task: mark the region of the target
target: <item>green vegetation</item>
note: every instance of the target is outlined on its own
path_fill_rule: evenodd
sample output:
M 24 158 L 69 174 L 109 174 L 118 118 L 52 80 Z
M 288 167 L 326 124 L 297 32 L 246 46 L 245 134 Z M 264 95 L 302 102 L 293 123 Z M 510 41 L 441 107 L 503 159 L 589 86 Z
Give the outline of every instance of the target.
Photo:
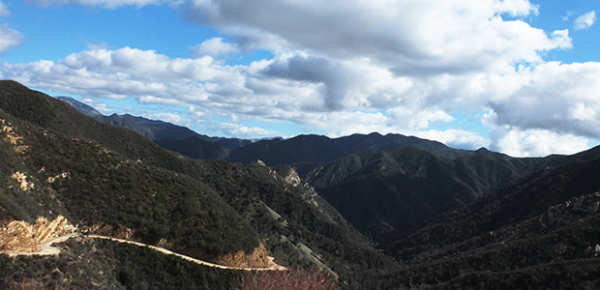
M 243 250 L 248 252 L 262 242 L 281 265 L 296 269 L 318 269 L 323 272 L 264 273 L 248 276 L 239 272 L 208 268 L 140 247 L 82 238 L 70 240 L 63 244 L 60 256 L 0 258 L 0 289 L 24 286 L 58 289 L 228 289 L 259 286 L 264 281 L 280 281 L 314 277 L 336 277 L 340 289 L 599 289 L 600 218 L 592 208 L 574 210 L 569 204 L 594 203 L 598 197 L 590 194 L 600 190 L 598 148 L 572 156 L 550 156 L 546 158 L 515 159 L 481 149 L 477 153 L 451 150 L 416 138 L 406 137 L 396 140 L 382 135 L 349 136 L 345 146 L 313 151 L 294 151 L 300 146 L 331 144 L 330 140 L 313 136 L 298 138 L 289 143 L 278 140 L 255 143 L 254 148 L 268 156 L 267 144 L 305 163 L 268 167 L 256 162 L 246 165 L 218 160 L 194 160 L 163 149 L 137 133 L 93 121 L 64 103 L 10 81 L 0 81 L 0 116 L 12 129 L 0 133 L 0 219 L 33 221 L 37 216 L 52 218 L 60 214 L 82 227 L 100 224 L 132 229 L 133 239 L 151 244 L 163 244 L 177 252 L 209 260 Z M 305 162 L 328 158 L 341 152 L 355 153 L 328 163 L 314 164 Z M 396 146 L 400 139 L 415 145 L 379 153 L 385 146 Z M 298 184 L 293 168 L 308 179 L 317 191 L 304 183 Z M 358 231 L 368 234 L 372 242 Z
M 10 106 L 2 107 L 2 118 L 8 120 L 30 148 L 19 155 L 7 150 L 7 154 L 16 158 L 14 166 L 7 167 L 8 171 L 23 171 L 35 184 L 35 188 L 25 194 L 17 189 L 5 187 L 1 193 L 5 198 L 2 204 L 4 218 L 35 218 L 38 214 L 51 218 L 60 213 L 75 223 L 89 225 L 99 222 L 117 227 L 126 226 L 133 230 L 135 239 L 154 244 L 163 239 L 171 243 L 175 251 L 197 257 L 210 258 L 223 254 L 253 248 L 261 238 L 279 263 L 293 267 L 311 268 L 316 264 L 338 275 L 343 288 L 352 289 L 358 287 L 384 289 L 392 287 L 382 276 L 397 267 L 395 263 L 375 249 L 330 206 L 306 187 L 287 184 L 281 175 L 266 166 L 233 164 L 220 160 L 211 161 L 193 160 L 165 150 L 134 132 L 100 123 L 82 115 L 66 104 L 11 82 L 0 82 L 0 91 L 7 92 L 1 99 L 15 98 L 24 94 L 32 95 L 29 105 L 39 105 L 51 118 L 37 125 L 27 122 L 32 116 L 21 114 L 22 120 L 9 115 L 14 111 L 13 101 L 3 101 Z M 16 198 L 8 194 L 13 190 L 16 195 L 31 198 L 31 207 L 24 208 Z M 66 172 L 70 173 L 68 178 L 59 178 L 50 184 L 46 179 Z M 16 185 L 15 181 L 3 175 L 8 184 Z M 279 215 L 279 219 L 273 219 L 272 211 Z M 314 202 L 320 202 L 322 206 L 315 207 Z
M 337 289 L 334 281 L 323 273 L 317 270 L 310 271 L 300 270 L 287 272 L 256 272 L 244 275 L 236 288 L 240 290 L 263 290 L 267 289 L 290 290 L 304 289 L 317 290 L 332 290 Z
M 28 280 L 30 285 L 41 285 L 42 287 L 33 289 L 173 289 L 231 290 L 235 284 L 241 279 L 241 272 L 237 271 L 218 269 L 195 264 L 170 255 L 166 255 L 146 248 L 104 240 L 86 239 L 71 239 L 61 245 L 62 250 L 60 256 L 19 256 L 11 259 L 0 254 L 0 290 L 3 286 L 9 288 Z

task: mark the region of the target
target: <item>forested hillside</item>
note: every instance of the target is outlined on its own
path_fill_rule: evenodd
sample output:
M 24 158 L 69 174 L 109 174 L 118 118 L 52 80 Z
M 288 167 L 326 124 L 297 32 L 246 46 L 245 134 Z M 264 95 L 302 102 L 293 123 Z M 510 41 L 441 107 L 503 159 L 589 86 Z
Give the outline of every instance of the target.
M 61 213 L 82 226 L 90 226 L 100 222 L 114 228 L 127 227 L 134 232 L 134 238 L 153 244 L 162 243 L 177 251 L 196 256 L 218 259 L 238 251 L 248 251 L 262 243 L 278 262 L 292 268 L 301 267 L 306 268 L 317 267 L 339 279 L 340 285 L 346 288 L 361 285 L 375 285 L 379 288 L 391 287 L 390 281 L 380 279 L 381 272 L 396 268 L 395 263 L 377 250 L 307 186 L 286 180 L 291 171 L 278 173 L 273 169 L 257 163 L 252 165 L 232 164 L 222 161 L 193 160 L 163 149 L 137 133 L 101 123 L 81 114 L 69 105 L 38 92 L 32 91 L 15 82 L 3 81 L 0 85 L 0 107 L 4 126 L 1 153 L 7 162 L 2 163 L 2 218 L 7 219 L 23 219 L 31 221 L 38 216 L 52 218 Z M 23 173 L 31 187 L 22 190 L 19 180 L 13 178 L 15 172 Z

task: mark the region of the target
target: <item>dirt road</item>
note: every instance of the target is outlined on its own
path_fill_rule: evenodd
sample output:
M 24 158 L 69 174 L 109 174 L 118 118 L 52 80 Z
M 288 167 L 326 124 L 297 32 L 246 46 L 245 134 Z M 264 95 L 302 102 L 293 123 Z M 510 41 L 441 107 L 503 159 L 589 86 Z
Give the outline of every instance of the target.
M 38 251 L 32 252 L 4 251 L 0 251 L 0 254 L 3 253 L 10 256 L 27 255 L 57 255 L 60 253 L 60 249 L 52 246 L 52 244 L 63 242 L 73 237 L 84 237 L 109 240 L 117 242 L 130 244 L 142 247 L 146 247 L 159 252 L 169 255 L 174 255 L 182 259 L 202 265 L 216 268 L 232 270 L 257 271 L 287 271 L 287 268 L 279 265 L 274 262 L 272 257 L 269 257 L 270 262 L 270 266 L 266 268 L 255 268 L 235 267 L 220 265 L 196 259 L 191 257 L 176 253 L 166 249 L 133 241 L 114 238 L 105 236 L 93 235 L 79 236 L 81 235 L 67 235 L 69 236 L 59 237 L 38 245 Z

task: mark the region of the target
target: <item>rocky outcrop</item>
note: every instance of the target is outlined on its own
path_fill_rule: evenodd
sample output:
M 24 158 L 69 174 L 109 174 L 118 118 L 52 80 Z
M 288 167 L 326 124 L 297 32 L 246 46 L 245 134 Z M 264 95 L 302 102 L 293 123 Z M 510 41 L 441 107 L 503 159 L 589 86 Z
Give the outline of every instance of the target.
M 583 219 L 594 215 L 597 213 L 600 206 L 600 192 L 596 192 L 596 193 L 574 198 L 561 204 L 549 208 L 544 214 L 540 216 L 539 221 L 541 223 L 542 229 L 553 229 L 571 224 Z
M 5 221 L 0 224 L 0 251 L 6 251 L 22 252 L 35 253 L 38 249 L 39 245 L 60 237 L 69 235 L 76 232 L 77 228 L 70 224 L 67 219 L 60 215 L 55 220 L 50 221 L 45 218 L 41 217 L 37 219 L 35 224 L 32 225 L 24 221 Z

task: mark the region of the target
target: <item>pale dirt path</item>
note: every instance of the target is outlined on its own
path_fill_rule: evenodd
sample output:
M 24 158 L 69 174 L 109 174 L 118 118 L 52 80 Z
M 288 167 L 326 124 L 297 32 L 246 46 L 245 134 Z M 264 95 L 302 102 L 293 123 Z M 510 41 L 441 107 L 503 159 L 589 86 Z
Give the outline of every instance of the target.
M 86 235 L 85 237 L 110 240 L 117 242 L 130 244 L 142 247 L 146 247 L 159 252 L 169 255 L 174 255 L 185 260 L 209 267 L 231 270 L 258 271 L 287 271 L 288 269 L 275 263 L 273 257 L 269 257 L 270 263 L 270 267 L 266 268 L 255 268 L 235 267 L 220 265 L 200 260 L 168 250 L 163 248 L 128 240 L 119 239 L 105 236 L 93 235 Z M 52 246 L 52 244 L 63 242 L 72 237 L 82 237 L 78 235 L 69 235 L 54 239 L 38 245 L 38 251 L 34 252 L 1 251 L 0 252 L 8 255 L 12 257 L 20 255 L 57 255 L 60 253 L 60 249 Z

